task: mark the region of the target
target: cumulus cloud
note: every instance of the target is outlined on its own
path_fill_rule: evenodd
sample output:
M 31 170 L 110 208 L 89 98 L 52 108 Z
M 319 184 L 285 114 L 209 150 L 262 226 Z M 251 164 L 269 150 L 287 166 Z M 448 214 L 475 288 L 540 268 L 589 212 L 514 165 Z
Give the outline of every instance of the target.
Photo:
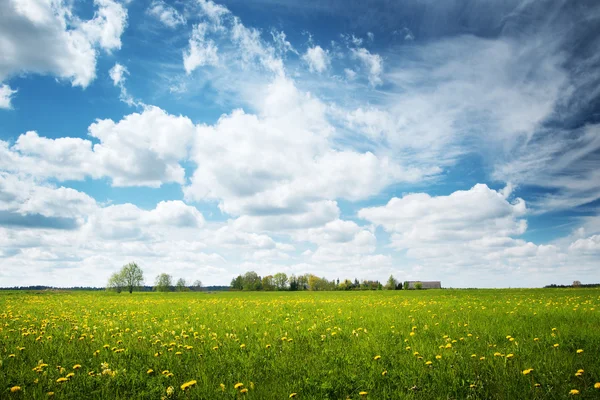
M 12 108 L 11 101 L 14 94 L 17 93 L 17 90 L 13 90 L 10 86 L 6 84 L 2 84 L 1 86 L 0 84 L 0 109 L 10 109 Z
M 329 68 L 330 62 L 330 57 L 327 51 L 322 49 L 319 45 L 312 47 L 307 49 L 306 53 L 301 57 L 308 65 L 311 72 L 316 72 L 321 73 L 325 71 Z
M 206 32 L 209 26 L 203 22 L 194 26 L 192 34 L 189 40 L 189 48 L 185 50 L 183 55 L 184 67 L 187 74 L 189 74 L 199 67 L 206 65 L 211 65 L 215 66 L 219 64 L 218 48 L 212 39 L 206 39 Z
M 381 77 L 383 70 L 383 60 L 379 54 L 373 54 L 368 50 L 364 48 L 356 48 L 352 49 L 352 53 L 353 57 L 359 60 L 363 65 L 367 72 L 368 76 L 369 83 L 373 86 L 381 85 L 382 81 Z
M 409 248 L 426 247 L 431 244 L 459 241 L 463 242 L 492 237 L 508 237 L 524 233 L 527 225 L 523 217 L 526 211 L 526 204 L 521 198 L 509 203 L 504 193 L 494 191 L 483 184 L 479 184 L 467 191 L 457 191 L 447 196 L 433 197 L 424 193 L 409 194 L 399 198 L 392 198 L 385 206 L 365 208 L 359 211 L 358 216 L 380 226 L 392 233 L 392 244 L 398 249 Z
M 88 176 L 93 178 L 110 177 L 114 186 L 143 186 L 158 187 L 164 183 L 171 182 L 184 183 L 185 172 L 180 163 L 187 159 L 190 146 L 196 128 L 189 118 L 170 115 L 158 107 L 148 106 L 144 111 L 127 115 L 120 121 L 116 122 L 110 119 L 98 120 L 89 126 L 88 134 L 100 141 L 92 146 L 92 141 L 79 138 L 64 138 L 52 139 L 41 137 L 33 131 L 20 135 L 16 142 L 12 147 L 6 142 L 0 140 L 0 169 L 20 173 L 25 173 L 38 178 L 56 178 L 60 180 L 81 180 Z
M 74 14 L 70 3 L 42 0 L 23 2 L 15 0 L 8 0 L 0 17 L 0 52 L 3 56 L 3 60 L 0 64 L 0 82 L 11 76 L 24 73 L 52 74 L 70 81 L 75 86 L 87 87 L 96 75 L 97 48 L 109 51 L 121 48 L 120 38 L 126 26 L 127 20 L 127 12 L 121 4 L 111 0 L 96 0 L 94 3 L 96 7 L 94 17 L 86 21 L 80 21 Z
M 170 28 L 175 28 L 179 25 L 185 25 L 186 21 L 185 17 L 178 12 L 175 8 L 167 4 L 161 0 L 153 0 L 148 9 L 148 14 L 156 18 L 166 26 Z

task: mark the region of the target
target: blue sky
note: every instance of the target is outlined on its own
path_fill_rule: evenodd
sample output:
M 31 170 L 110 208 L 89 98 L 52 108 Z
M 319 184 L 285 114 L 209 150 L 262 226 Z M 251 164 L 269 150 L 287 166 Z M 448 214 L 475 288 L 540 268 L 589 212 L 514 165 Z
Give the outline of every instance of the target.
M 595 1 L 373 1 L 224 1 L 9 0 L 0 19 L 0 285 L 104 285 L 109 275 L 133 259 L 143 267 L 149 285 L 160 272 L 210 284 L 228 284 L 233 276 L 251 269 L 262 275 L 312 273 L 329 278 L 387 279 L 390 274 L 401 280 L 439 280 L 450 287 L 515 287 L 599 281 L 600 231 L 600 6 Z

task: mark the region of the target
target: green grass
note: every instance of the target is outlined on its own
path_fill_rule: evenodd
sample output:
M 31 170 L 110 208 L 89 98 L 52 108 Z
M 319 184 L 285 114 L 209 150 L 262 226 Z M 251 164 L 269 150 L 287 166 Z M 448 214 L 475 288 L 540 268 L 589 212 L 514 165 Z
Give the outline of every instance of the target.
M 164 399 L 286 399 L 294 392 L 299 399 L 531 399 L 600 398 L 600 391 L 593 386 L 600 381 L 600 290 L 595 289 L 545 290 L 512 290 L 228 293 L 145 293 L 123 294 L 88 292 L 0 292 L 0 398 L 46 399 L 51 391 L 56 399 Z M 197 384 L 185 391 L 180 386 L 193 379 Z M 247 393 L 233 387 L 242 382 Z M 532 367 L 534 371 L 525 376 L 521 371 Z M 65 383 L 56 380 L 74 373 Z M 577 396 L 568 395 L 573 388 L 581 392 Z M 14 385 L 22 389 L 16 393 L 9 391 Z M 579 369 L 585 370 L 581 376 L 574 376 Z M 48 365 L 34 370 L 41 362 Z M 161 374 L 167 369 L 172 376 Z M 166 394 L 171 385 L 174 393 Z

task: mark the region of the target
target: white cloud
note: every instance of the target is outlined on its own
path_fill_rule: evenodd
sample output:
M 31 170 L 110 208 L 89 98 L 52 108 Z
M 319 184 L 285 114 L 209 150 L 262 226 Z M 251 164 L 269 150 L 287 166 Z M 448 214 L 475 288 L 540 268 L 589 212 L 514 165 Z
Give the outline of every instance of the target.
M 185 25 L 186 21 L 185 17 L 178 12 L 175 8 L 167 4 L 161 0 L 153 0 L 149 7 L 147 11 L 149 15 L 153 16 L 163 23 L 166 26 L 170 28 L 175 28 L 179 25 Z
M 92 146 L 91 141 L 78 138 L 66 138 L 50 139 L 38 136 L 37 132 L 28 132 L 20 136 L 11 148 L 7 142 L 0 141 L 0 169 L 17 173 L 26 173 L 38 178 L 56 178 L 61 180 L 108 177 L 112 179 L 113 186 L 143 186 L 158 187 L 164 183 L 171 182 L 184 183 L 185 171 L 179 163 L 187 159 L 189 150 L 196 128 L 189 118 L 178 116 L 174 116 L 157 107 L 149 106 L 140 113 L 133 113 L 116 122 L 110 119 L 98 120 L 88 127 L 89 135 L 100 141 Z
M 185 172 L 179 161 L 187 159 L 188 149 L 195 131 L 194 125 L 189 118 L 181 116 L 174 116 L 157 107 L 149 106 L 141 113 L 135 113 L 128 115 L 116 123 L 110 119 L 100 120 L 91 125 L 88 130 L 90 135 L 101 141 L 92 147 L 96 158 L 96 166 L 107 176 L 111 177 L 114 186 L 146 186 L 157 187 L 166 182 L 184 183 Z
M 127 12 L 121 4 L 115 1 L 109 0 L 93 0 L 97 8 L 93 19 L 86 21 L 80 25 L 81 29 L 92 43 L 98 43 L 100 47 L 108 51 L 121 48 L 121 36 L 127 24 Z
M 450 242 L 466 242 L 489 237 L 508 237 L 524 233 L 527 225 L 523 217 L 526 211 L 525 203 L 521 198 L 510 203 L 503 194 L 495 191 L 482 184 L 478 184 L 468 191 L 457 191 L 447 196 L 432 197 L 424 193 L 409 194 L 399 198 L 392 198 L 386 206 L 361 209 L 358 214 L 360 218 L 364 218 L 375 224 L 383 226 L 387 231 L 392 232 L 392 244 L 399 249 L 410 249 Z
M 187 74 L 189 74 L 200 66 L 209 65 L 215 66 L 219 64 L 218 48 L 212 39 L 206 39 L 206 34 L 208 27 L 205 23 L 201 23 L 194 26 L 192 34 L 189 40 L 189 47 L 183 54 L 184 67 Z
M 404 167 L 385 156 L 379 157 L 370 152 L 362 153 L 351 150 L 337 150 L 332 147 L 331 136 L 334 130 L 325 117 L 326 106 L 309 94 L 300 92 L 288 78 L 276 78 L 261 97 L 263 101 L 259 115 L 247 114 L 241 110 L 222 116 L 215 125 L 199 127 L 191 157 L 197 167 L 191 179 L 191 185 L 184 188 L 186 198 L 199 201 L 209 199 L 218 200 L 222 211 L 235 216 L 245 215 L 291 214 L 305 211 L 318 201 L 342 198 L 353 200 L 365 199 L 393 182 L 411 182 L 419 180 L 428 173 L 421 169 Z
M 347 68 L 345 68 L 344 71 L 345 76 L 347 80 L 351 81 L 355 79 L 356 79 L 357 74 L 354 70 Z
M 373 86 L 381 85 L 382 81 L 381 76 L 383 72 L 383 60 L 379 54 L 373 54 L 368 50 L 364 48 L 357 48 L 352 50 L 353 57 L 359 60 L 367 71 L 369 83 Z
M 118 63 L 115 63 L 115 64 L 109 71 L 110 78 L 112 79 L 115 86 L 119 86 L 123 85 L 126 79 L 126 75 L 130 74 L 129 73 L 126 67 Z
M 2 84 L 1 86 L 0 84 L 0 109 L 11 109 L 12 107 L 11 103 L 12 97 L 16 92 L 17 94 L 17 90 L 12 90 L 10 86 L 6 84 Z
M 578 239 L 569 246 L 569 250 L 576 253 L 596 255 L 600 254 L 600 235 L 592 235 L 591 237 Z
M 307 49 L 306 53 L 302 56 L 303 60 L 307 63 L 311 72 L 316 72 L 320 73 L 324 72 L 329 68 L 330 62 L 330 58 L 328 52 L 317 45 L 313 47 Z
M 0 64 L 0 82 L 11 76 L 24 73 L 52 74 L 71 81 L 74 86 L 87 87 L 95 77 L 97 53 L 96 46 L 108 51 L 121 47 L 120 37 L 126 25 L 127 13 L 121 4 L 108 0 L 95 0 L 96 8 L 94 18 L 87 21 L 81 21 L 74 15 L 70 3 L 46 0 L 32 0 L 28 1 L 8 0 L 3 7 L 3 11 L 0 16 L 0 52 L 3 56 L 3 60 Z

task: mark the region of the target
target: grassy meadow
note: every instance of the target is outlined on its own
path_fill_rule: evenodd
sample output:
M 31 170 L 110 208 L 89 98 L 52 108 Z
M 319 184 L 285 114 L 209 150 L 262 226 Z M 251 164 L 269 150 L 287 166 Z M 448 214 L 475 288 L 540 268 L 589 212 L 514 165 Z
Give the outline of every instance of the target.
M 252 399 L 531 399 L 600 398 L 600 351 L 600 289 L 561 289 L 515 290 L 463 290 L 331 292 L 165 293 L 45 292 L 0 292 L 0 398 L 13 399 Z

